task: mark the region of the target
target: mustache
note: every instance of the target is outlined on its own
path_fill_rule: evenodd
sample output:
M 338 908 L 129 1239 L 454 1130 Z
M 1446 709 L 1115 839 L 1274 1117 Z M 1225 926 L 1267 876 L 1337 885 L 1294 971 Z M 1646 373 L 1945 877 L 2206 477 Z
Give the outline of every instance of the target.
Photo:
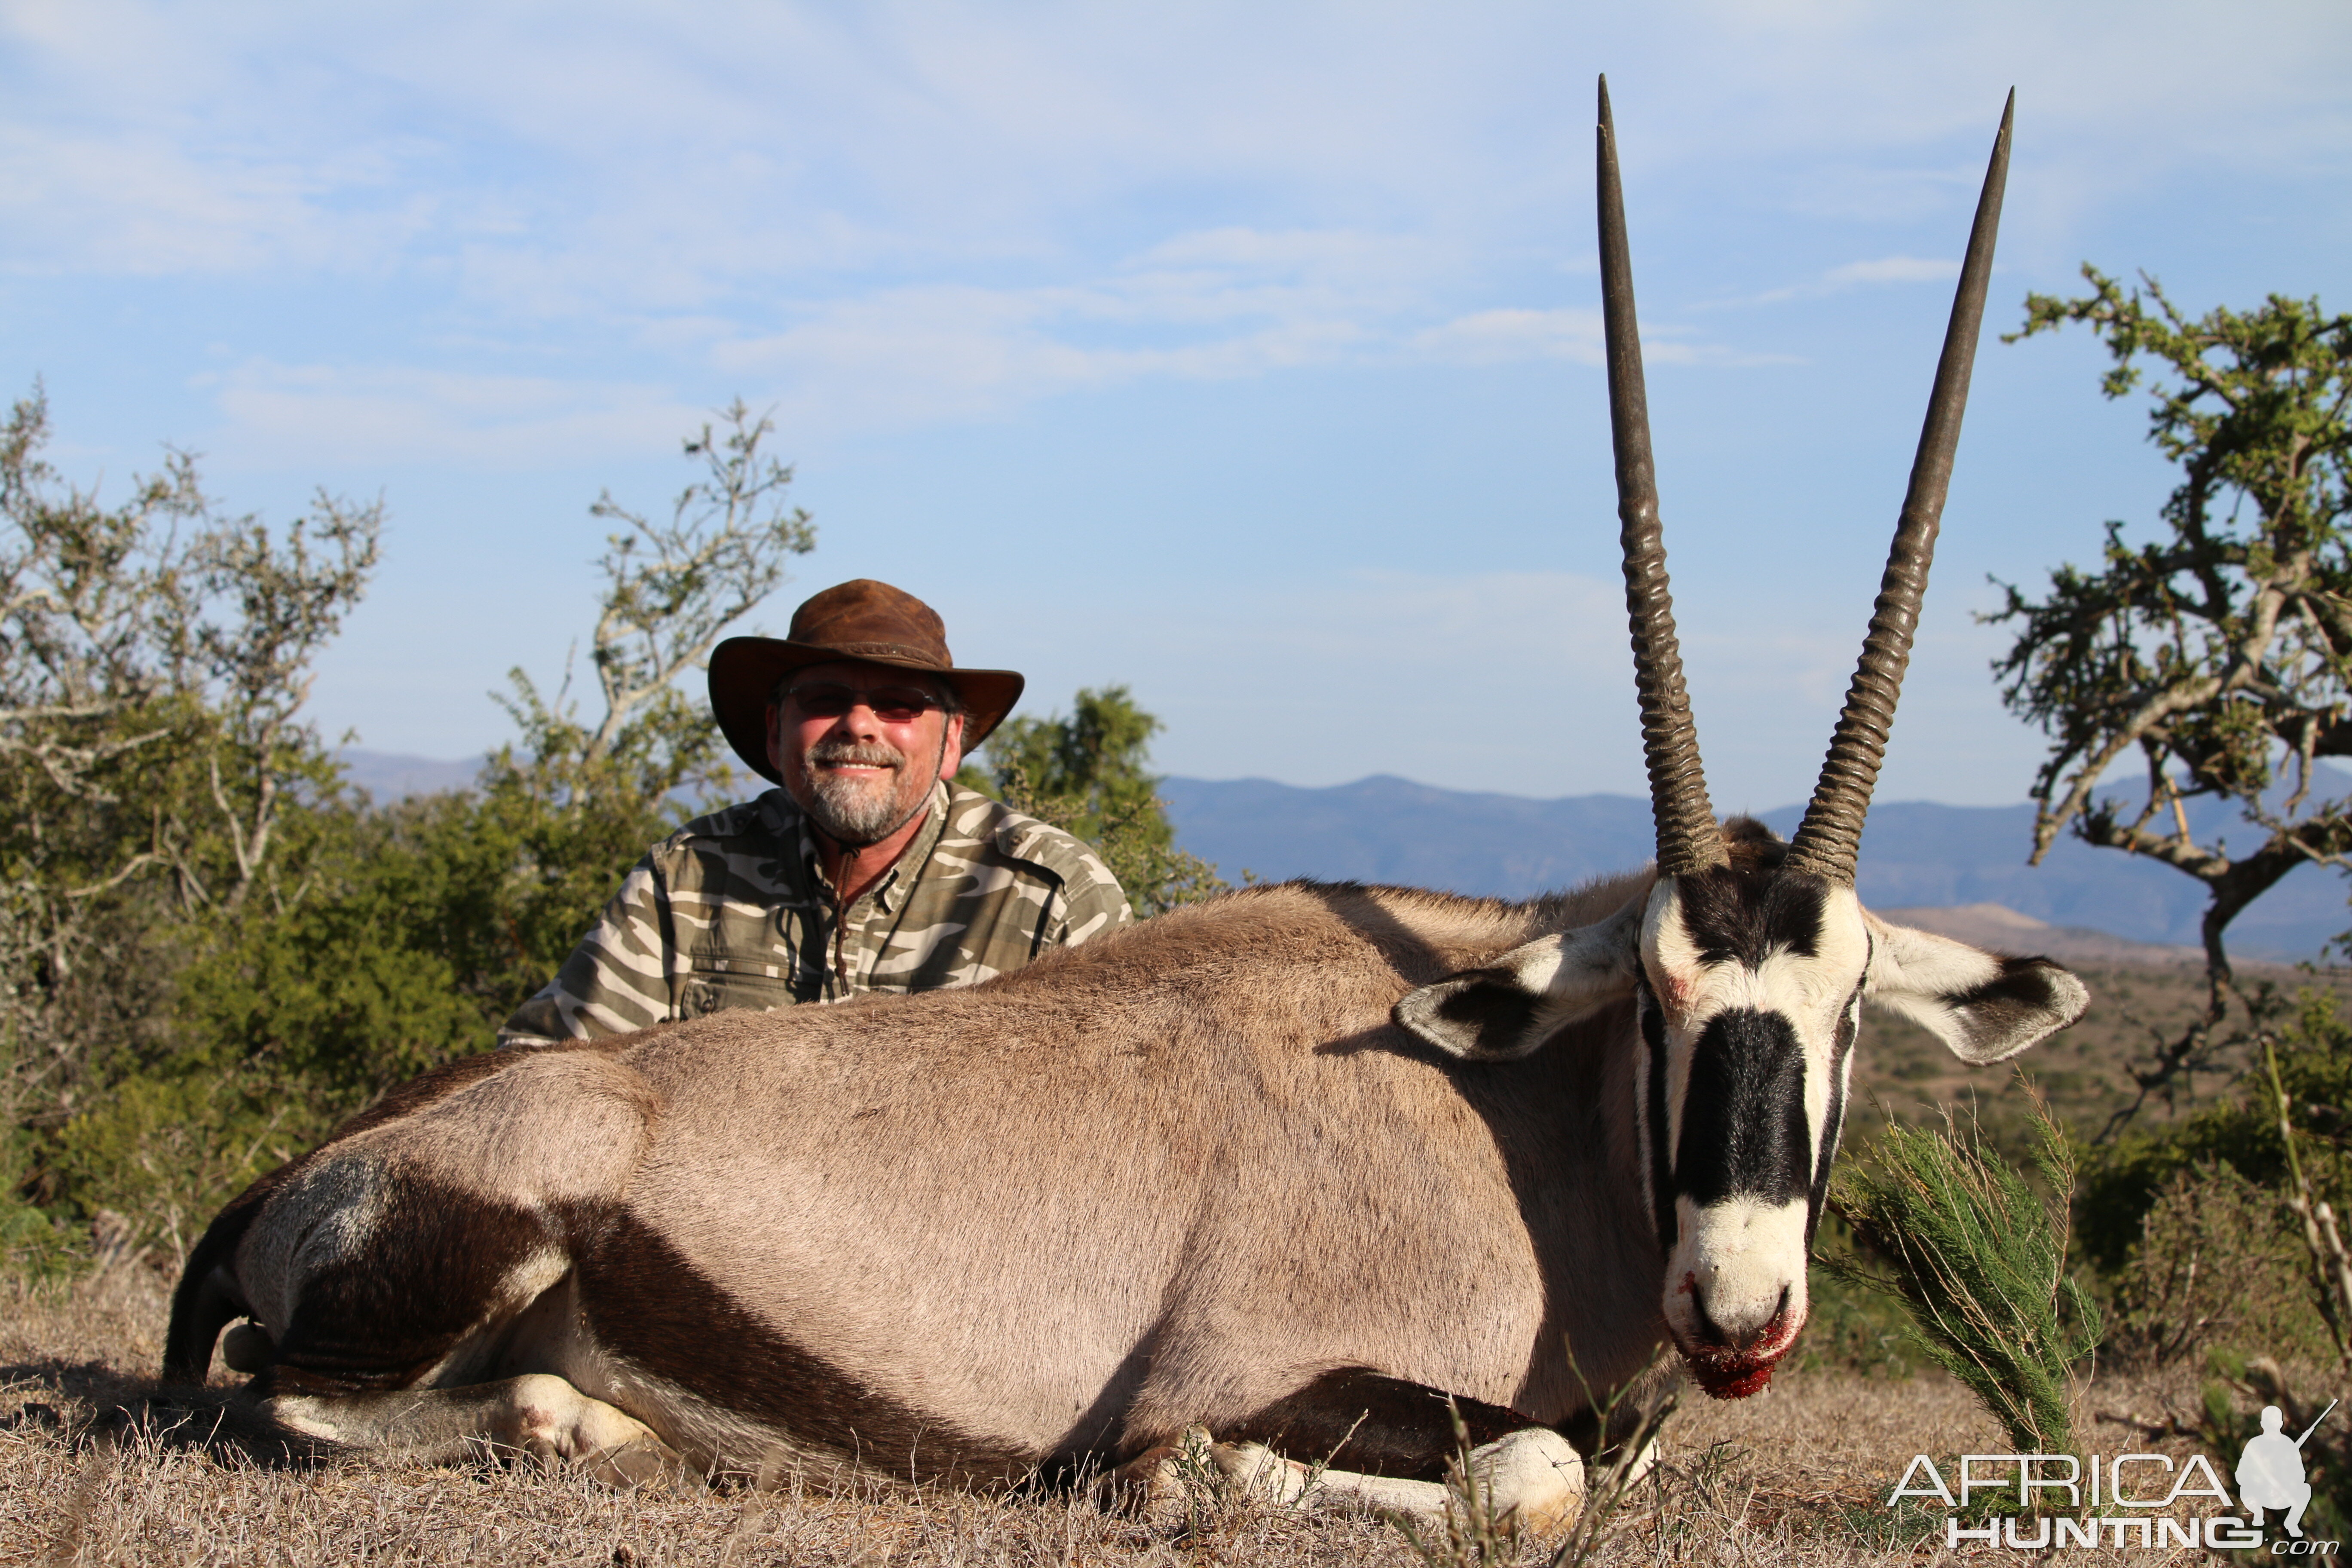
M 897 768 L 903 768 L 908 761 L 905 753 L 885 743 L 827 741 L 811 747 L 805 756 L 811 764 L 839 764 Z

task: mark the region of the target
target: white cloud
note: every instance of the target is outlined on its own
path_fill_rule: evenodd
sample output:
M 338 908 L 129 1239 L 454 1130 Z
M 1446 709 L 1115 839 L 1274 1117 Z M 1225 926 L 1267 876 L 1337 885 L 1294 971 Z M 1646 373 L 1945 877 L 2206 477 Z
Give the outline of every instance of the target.
M 1604 333 L 1599 311 L 1580 309 L 1495 309 L 1470 313 L 1413 335 L 1412 346 L 1433 359 L 1473 365 L 1533 358 L 1557 358 L 1591 365 L 1604 363 Z M 1660 353 L 1667 346 L 1658 344 L 1652 353 Z
M 856 9 L 724 0 L 686 15 L 625 2 L 550 11 L 516 0 L 350 13 L 258 0 L 189 12 L 152 0 L 8 0 L 0 28 L 0 268 L 79 277 L 231 275 L 266 282 L 396 280 L 431 301 L 443 336 L 625 337 L 730 374 L 758 370 L 835 425 L 986 416 L 1027 399 L 1155 376 L 1236 377 L 1343 360 L 1595 360 L 1591 316 L 1526 279 L 1584 265 L 1585 90 L 1560 82 L 1610 65 L 1635 205 L 1666 210 L 1740 203 L 1877 227 L 1966 212 L 2000 90 L 2015 76 L 2023 90 L 2011 253 L 2062 254 L 2084 206 L 2185 169 L 2352 162 L 2352 24 L 2327 0 L 2266 0 L 2268 23 L 2214 30 L 2183 0 L 2049 7 L 2011 0 L 1932 15 L 1844 0 L 1687 0 L 1659 13 L 1505 4 L 1465 19 L 1439 6 L 1110 9 L 1064 0 L 1013 12 L 964 0 L 899 0 Z M 1864 284 L 1941 280 L 1948 264 L 1899 253 L 1831 268 L 1767 301 Z M 1739 347 L 1690 342 L 1662 296 L 1649 323 L 1654 355 L 1747 362 Z M 2197 26 L 2199 49 L 2176 47 L 2173 24 Z
M 20 257 L 34 234 L 55 262 L 106 269 L 363 268 L 457 258 L 485 290 L 548 272 L 572 279 L 553 298 L 591 310 L 622 294 L 706 302 L 799 270 L 994 258 L 1149 251 L 1160 209 L 1239 192 L 1329 228 L 1360 226 L 1484 244 L 1549 231 L 1585 176 L 1583 87 L 1563 106 L 1561 79 L 1612 66 L 1629 167 L 1640 189 L 1735 187 L 1801 209 L 1882 218 L 1964 200 L 2002 87 L 2021 81 L 2021 164 L 2089 201 L 2196 166 L 2343 166 L 2352 116 L 2339 88 L 2352 58 L 2352 26 L 2333 0 L 2271 0 L 2224 30 L 2186 0 L 2046 6 L 2016 0 L 1932 14 L 1870 5 L 1684 4 L 1645 13 L 1504 5 L 1465 19 L 1439 6 L 1107 9 L 1070 0 L 1017 10 L 942 0 L 836 11 L 811 5 L 581 5 L 560 16 L 531 4 L 406 6 L 366 14 L 270 3 L 183 9 L 131 0 L 18 1 L 0 12 L 11 182 L 0 196 Z
M 1959 276 L 1959 261 L 1897 256 L 1877 259 L 1851 262 L 1832 268 L 1824 274 L 1823 282 L 1832 287 L 1848 284 L 1953 282 Z
M 1406 237 L 1353 231 L 1223 229 L 1178 235 L 1083 280 L 1020 289 L 944 284 L 884 289 L 803 307 L 799 321 L 779 331 L 725 339 L 710 348 L 712 362 L 726 374 L 769 375 L 795 427 L 825 429 L 992 416 L 1038 398 L 1156 378 L 1226 380 L 1313 365 L 1412 361 L 1481 364 L 1542 357 L 1600 363 L 1598 313 L 1578 309 L 1507 307 L 1474 311 L 1426 326 L 1428 299 L 1449 290 L 1459 263 L 1438 247 Z M 1691 358 L 1706 350 L 1667 341 L 1660 334 L 1659 358 Z
M 1717 310 L 1823 298 L 1859 286 L 1914 283 L 1949 283 L 1957 279 L 1960 269 L 1958 261 L 1901 256 L 1850 262 L 1830 268 L 1810 281 L 1707 303 L 1701 310 Z
M 468 374 L 398 366 L 288 365 L 256 359 L 211 380 L 228 428 L 212 444 L 216 453 L 240 463 L 380 465 L 438 458 L 488 468 L 520 468 L 674 450 L 679 432 L 692 428 L 708 415 L 650 385 L 498 374 Z
M 4 264 L 20 273 L 101 271 L 148 276 L 257 273 L 320 268 L 364 273 L 428 226 L 429 197 L 390 190 L 387 172 L 357 156 L 335 169 L 285 157 L 199 158 L 165 138 L 142 132 L 82 136 L 37 134 L 23 124 L 0 123 L 0 212 L 17 215 Z M 335 188 L 386 192 L 387 199 L 372 210 L 335 214 L 321 210 L 320 199 Z
M 711 351 L 713 363 L 729 375 L 770 375 L 797 427 L 837 429 L 996 415 L 1034 399 L 1153 377 L 1224 379 L 1340 358 L 1364 343 L 1370 331 L 1342 298 L 1303 308 L 1280 285 L 1197 279 L 1181 285 L 1164 274 L 1108 278 L 1081 287 L 995 289 L 950 285 L 893 289 L 818 305 L 784 331 L 721 342 Z M 1135 329 L 1132 341 L 1120 341 L 1119 328 Z

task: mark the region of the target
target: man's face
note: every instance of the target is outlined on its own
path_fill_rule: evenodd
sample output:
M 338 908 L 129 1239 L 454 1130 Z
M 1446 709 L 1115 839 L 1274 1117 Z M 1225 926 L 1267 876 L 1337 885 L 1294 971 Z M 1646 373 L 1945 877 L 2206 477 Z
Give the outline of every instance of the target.
M 789 794 L 826 836 L 845 847 L 861 847 L 888 837 L 924 807 L 934 782 L 952 775 L 961 763 L 963 719 L 944 712 L 940 684 L 924 674 L 856 660 L 804 668 L 788 678 L 782 700 L 768 709 L 770 758 Z

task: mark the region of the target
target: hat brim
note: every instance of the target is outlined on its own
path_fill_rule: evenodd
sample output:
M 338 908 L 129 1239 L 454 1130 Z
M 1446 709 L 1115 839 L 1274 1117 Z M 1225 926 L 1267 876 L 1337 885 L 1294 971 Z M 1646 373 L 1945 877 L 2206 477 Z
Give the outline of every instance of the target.
M 1009 670 L 937 668 L 920 661 L 885 655 L 852 654 L 839 649 L 769 637 L 738 637 L 722 641 L 712 652 L 708 668 L 709 698 L 719 724 L 739 759 L 761 776 L 781 784 L 779 773 L 767 756 L 767 713 L 770 697 L 779 680 L 795 669 L 824 663 L 861 662 L 907 668 L 945 680 L 966 709 L 962 752 L 973 752 L 1016 705 L 1026 684 L 1024 675 Z

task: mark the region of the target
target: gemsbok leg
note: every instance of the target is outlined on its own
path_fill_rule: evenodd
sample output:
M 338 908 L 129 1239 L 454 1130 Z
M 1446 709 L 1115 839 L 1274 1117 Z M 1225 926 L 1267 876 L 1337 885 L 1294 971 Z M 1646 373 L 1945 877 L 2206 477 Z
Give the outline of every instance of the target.
M 1467 1436 L 1471 1468 L 1495 1515 L 1528 1531 L 1549 1534 L 1571 1525 L 1581 1510 L 1586 1487 L 1581 1458 L 1564 1437 L 1519 1413 L 1359 1367 L 1328 1372 L 1228 1428 L 1218 1442 L 1197 1434 L 1139 1456 L 1121 1475 L 1141 1488 L 1147 1505 L 1180 1488 L 1188 1441 L 1224 1481 L 1250 1496 L 1286 1505 L 1328 1503 L 1443 1518 L 1449 1502 L 1443 1480 Z
M 609 1484 L 633 1486 L 683 1473 L 683 1459 L 643 1424 L 610 1405 L 585 1395 L 561 1376 L 535 1373 L 454 1388 L 325 1395 L 285 1394 L 265 1399 L 263 1408 L 270 1417 L 290 1430 L 326 1441 L 434 1463 L 459 1461 L 488 1451 L 526 1455 L 552 1469 L 570 1463 Z

